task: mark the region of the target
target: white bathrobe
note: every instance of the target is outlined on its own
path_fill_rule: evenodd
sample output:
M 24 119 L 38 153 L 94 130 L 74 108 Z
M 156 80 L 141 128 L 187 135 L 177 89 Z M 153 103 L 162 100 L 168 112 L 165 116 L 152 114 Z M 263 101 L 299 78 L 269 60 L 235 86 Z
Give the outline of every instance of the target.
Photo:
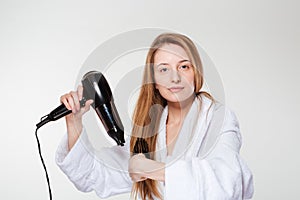
M 185 119 L 173 151 L 172 156 L 167 156 L 166 139 L 166 123 L 168 111 L 168 106 L 165 107 L 161 118 L 155 157 L 157 161 L 166 162 L 165 175 L 165 183 L 160 182 L 160 190 L 165 200 L 180 200 L 184 199 L 197 200 L 233 200 L 250 199 L 253 194 L 253 188 L 252 173 L 239 155 L 239 151 L 241 147 L 241 137 L 238 122 L 236 117 L 232 111 L 226 107 L 218 103 L 214 104 L 209 110 L 211 100 L 202 95 L 202 105 L 196 97 Z M 129 141 L 127 141 L 124 147 L 116 146 L 109 148 L 103 148 L 100 152 L 96 152 L 89 141 L 84 128 L 78 140 L 69 153 L 68 151 L 67 144 L 67 136 L 66 134 L 58 148 L 56 155 L 56 162 L 61 169 L 75 185 L 77 189 L 84 192 L 95 191 L 99 197 L 104 198 L 114 195 L 131 191 L 132 183 L 131 179 L 128 173 L 128 162 L 130 158 L 129 149 Z

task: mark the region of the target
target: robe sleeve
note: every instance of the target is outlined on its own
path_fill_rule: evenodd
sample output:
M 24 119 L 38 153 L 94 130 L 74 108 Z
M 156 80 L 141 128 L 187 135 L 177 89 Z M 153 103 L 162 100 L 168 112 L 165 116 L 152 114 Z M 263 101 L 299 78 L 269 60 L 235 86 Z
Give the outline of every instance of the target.
M 126 147 L 115 146 L 110 148 L 105 148 L 101 154 L 97 154 L 88 139 L 85 129 L 84 129 L 79 138 L 70 151 L 68 151 L 68 146 L 67 135 L 64 136 L 56 152 L 56 162 L 59 167 L 66 175 L 79 191 L 86 192 L 95 191 L 100 198 L 106 198 L 113 195 L 129 192 L 131 191 L 132 183 L 127 170 L 128 168 L 128 160 L 129 158 L 126 152 Z M 110 157 L 111 161 L 104 160 L 108 157 Z M 107 155 L 106 158 L 102 158 L 101 155 Z
M 233 112 L 228 109 L 226 109 L 224 122 L 222 128 L 221 133 L 218 137 L 216 142 L 213 148 L 208 155 L 204 158 L 195 157 L 188 160 L 178 160 L 165 168 L 165 199 L 184 199 L 219 200 L 234 200 L 251 199 L 253 194 L 253 184 L 252 173 L 240 156 L 239 153 L 241 146 L 241 139 L 238 121 L 237 120 Z

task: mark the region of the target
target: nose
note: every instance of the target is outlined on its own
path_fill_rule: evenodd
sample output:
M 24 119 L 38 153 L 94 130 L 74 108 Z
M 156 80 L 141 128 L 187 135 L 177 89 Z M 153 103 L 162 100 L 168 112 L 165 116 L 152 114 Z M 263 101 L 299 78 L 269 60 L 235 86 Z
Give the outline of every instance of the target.
M 182 80 L 181 79 L 180 75 L 177 70 L 172 70 L 171 79 L 172 82 L 174 83 L 178 83 Z

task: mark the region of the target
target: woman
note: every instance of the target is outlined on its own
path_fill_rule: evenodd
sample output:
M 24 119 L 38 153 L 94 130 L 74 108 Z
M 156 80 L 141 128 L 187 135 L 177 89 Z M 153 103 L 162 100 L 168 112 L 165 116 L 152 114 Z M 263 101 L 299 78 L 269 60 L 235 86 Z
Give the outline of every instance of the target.
M 181 34 L 167 33 L 158 36 L 152 44 L 147 56 L 144 72 L 143 82 L 134 112 L 132 134 L 129 145 L 122 147 L 117 146 L 104 150 L 104 154 L 110 155 L 123 169 L 128 168 L 128 173 L 108 168 L 101 162 L 96 161 L 93 151 L 81 122 L 82 116 L 89 108 L 93 101 L 89 100 L 84 108 L 80 108 L 79 101 L 82 97 L 82 89 L 80 85 L 77 90 L 61 96 L 61 102 L 65 104 L 68 109 L 72 110 L 72 114 L 66 116 L 67 134 L 58 149 L 56 159 L 57 163 L 79 190 L 87 192 L 94 190 L 99 197 L 103 198 L 117 194 L 131 191 L 132 195 L 141 199 L 250 199 L 253 194 L 252 174 L 239 155 L 241 144 L 241 138 L 237 119 L 232 111 L 214 100 L 210 94 L 201 90 L 203 85 L 203 70 L 199 54 L 193 42 L 187 37 Z M 136 142 L 142 137 L 147 143 L 149 153 L 147 158 L 143 153 L 134 154 Z

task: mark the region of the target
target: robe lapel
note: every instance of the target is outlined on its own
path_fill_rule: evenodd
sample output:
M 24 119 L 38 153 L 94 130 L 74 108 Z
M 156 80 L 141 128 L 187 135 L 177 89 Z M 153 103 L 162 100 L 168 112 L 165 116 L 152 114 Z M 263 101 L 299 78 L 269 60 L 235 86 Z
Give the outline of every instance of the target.
M 156 160 L 161 162 L 165 162 L 167 157 L 166 139 L 166 122 L 168 114 L 168 106 L 166 106 L 163 111 L 160 121 L 160 123 L 158 133 L 156 148 L 156 155 L 155 153 L 156 158 L 155 158 Z
M 211 112 L 208 113 L 207 118 L 206 117 L 207 112 L 211 102 L 211 100 L 202 95 L 202 106 L 200 100 L 196 97 L 186 117 L 185 118 L 178 137 L 174 148 L 172 156 L 167 156 L 166 137 L 166 123 L 168 112 L 168 106 L 165 107 L 161 118 L 156 149 L 156 160 L 162 162 L 171 162 L 176 160 L 180 158 L 185 158 L 187 159 L 196 156 L 200 148 L 203 138 L 204 137 L 210 121 L 211 119 Z M 213 111 L 213 105 L 211 109 Z M 202 107 L 200 111 L 200 106 Z

